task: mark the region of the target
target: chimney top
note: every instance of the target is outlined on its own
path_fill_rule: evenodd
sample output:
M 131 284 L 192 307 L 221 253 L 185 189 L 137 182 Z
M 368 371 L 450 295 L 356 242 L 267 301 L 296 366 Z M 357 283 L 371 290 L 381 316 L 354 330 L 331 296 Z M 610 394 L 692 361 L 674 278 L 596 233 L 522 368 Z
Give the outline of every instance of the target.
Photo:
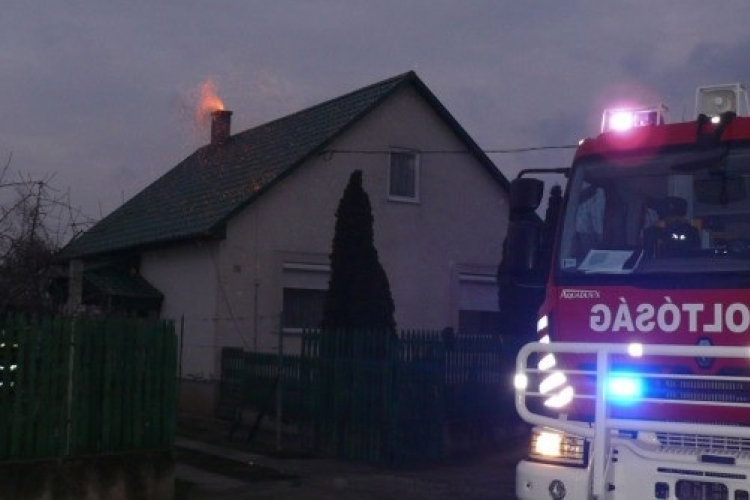
M 231 119 L 232 111 L 224 110 L 217 110 L 212 112 L 211 113 L 211 145 L 219 145 L 225 143 L 231 135 Z

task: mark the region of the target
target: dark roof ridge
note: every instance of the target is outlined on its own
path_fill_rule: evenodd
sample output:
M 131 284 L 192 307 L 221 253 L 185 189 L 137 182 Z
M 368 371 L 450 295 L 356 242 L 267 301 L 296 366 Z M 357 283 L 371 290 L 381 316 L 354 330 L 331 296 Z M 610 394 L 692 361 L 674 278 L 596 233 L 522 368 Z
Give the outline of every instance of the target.
M 344 100 L 354 95 L 366 92 L 377 87 L 383 86 L 391 82 L 398 82 L 400 79 L 399 85 L 394 86 L 394 90 L 402 83 L 418 77 L 415 72 L 413 70 L 391 77 L 351 91 L 346 93 L 309 106 L 300 110 L 270 120 L 251 127 L 232 135 L 234 136 L 246 133 L 261 127 L 270 126 L 278 122 L 293 118 L 303 114 L 306 114 L 320 108 L 331 105 L 333 103 Z M 198 149 L 211 145 L 209 144 Z

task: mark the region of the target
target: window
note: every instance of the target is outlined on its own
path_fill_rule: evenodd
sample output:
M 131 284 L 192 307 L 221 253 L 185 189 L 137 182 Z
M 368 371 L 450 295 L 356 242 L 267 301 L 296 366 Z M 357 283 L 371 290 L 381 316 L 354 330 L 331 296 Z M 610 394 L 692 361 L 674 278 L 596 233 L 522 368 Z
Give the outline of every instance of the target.
M 498 334 L 500 323 L 500 315 L 498 311 L 497 284 L 495 275 L 468 273 L 459 273 L 458 334 Z
M 629 283 L 642 284 L 644 279 L 657 280 L 659 275 L 680 274 L 680 287 L 705 287 L 706 275 L 734 277 L 750 269 L 750 150 L 738 146 L 722 154 L 691 148 L 665 152 L 655 155 L 642 152 L 619 156 L 615 161 L 598 157 L 577 163 L 568 185 L 568 195 L 561 231 L 560 249 L 556 260 L 557 272 L 581 286 L 588 280 L 612 280 L 623 286 Z
M 389 183 L 389 197 L 393 199 L 407 201 L 419 201 L 419 165 L 417 153 L 411 151 L 401 150 L 396 151 L 391 151 L 390 158 Z
M 470 310 L 459 310 L 459 321 L 458 334 L 483 335 L 496 335 L 501 331 L 500 322 L 500 313 L 496 311 Z
M 292 333 L 299 333 L 306 329 L 317 329 L 322 321 L 330 273 L 329 265 L 323 264 L 300 262 L 286 262 L 283 266 L 283 298 L 282 327 L 285 332 Z
M 322 320 L 326 296 L 326 290 L 293 288 L 284 288 L 283 293 L 283 327 L 285 330 L 290 329 L 314 329 L 319 327 Z

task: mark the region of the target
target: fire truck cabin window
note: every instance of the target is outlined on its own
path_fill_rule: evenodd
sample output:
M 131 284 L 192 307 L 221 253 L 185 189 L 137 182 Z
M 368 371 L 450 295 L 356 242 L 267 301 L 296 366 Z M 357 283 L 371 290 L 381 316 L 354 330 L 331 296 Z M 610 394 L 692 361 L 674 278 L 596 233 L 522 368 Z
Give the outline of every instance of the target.
M 613 159 L 598 159 L 579 164 L 570 181 L 569 199 L 563 221 L 562 239 L 557 262 L 560 271 L 566 273 L 629 273 L 674 272 L 688 260 L 693 272 L 730 272 L 750 268 L 750 153 L 745 149 L 735 148 L 718 161 L 696 163 L 695 153 L 685 152 Z

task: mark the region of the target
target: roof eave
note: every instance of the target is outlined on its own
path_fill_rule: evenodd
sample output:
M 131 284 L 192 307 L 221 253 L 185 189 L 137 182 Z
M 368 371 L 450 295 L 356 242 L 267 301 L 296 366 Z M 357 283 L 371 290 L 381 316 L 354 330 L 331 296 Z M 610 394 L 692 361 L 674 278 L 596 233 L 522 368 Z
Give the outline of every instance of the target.
M 143 243 L 121 246 L 114 248 L 94 249 L 86 251 L 74 252 L 65 252 L 65 248 L 58 254 L 57 262 L 66 262 L 77 259 L 104 258 L 131 253 L 143 253 L 158 248 L 162 248 L 166 246 L 178 245 L 190 242 L 207 241 L 213 240 L 217 241 L 225 238 L 225 227 L 221 225 L 217 225 L 208 231 L 171 238 L 167 238 Z

